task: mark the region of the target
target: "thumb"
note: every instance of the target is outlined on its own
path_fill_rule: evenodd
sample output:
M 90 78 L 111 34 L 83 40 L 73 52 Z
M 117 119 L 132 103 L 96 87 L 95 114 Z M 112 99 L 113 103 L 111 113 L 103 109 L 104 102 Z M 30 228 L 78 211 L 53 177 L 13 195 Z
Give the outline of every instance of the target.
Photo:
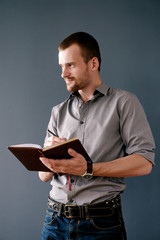
M 78 153 L 74 150 L 70 148 L 69 147 L 68 152 L 72 157 L 77 157 Z

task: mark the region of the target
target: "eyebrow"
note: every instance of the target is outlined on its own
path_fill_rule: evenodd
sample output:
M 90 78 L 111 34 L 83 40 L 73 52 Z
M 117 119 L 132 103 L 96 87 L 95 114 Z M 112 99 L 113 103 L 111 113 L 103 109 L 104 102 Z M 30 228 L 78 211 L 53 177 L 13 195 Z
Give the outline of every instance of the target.
M 68 62 L 64 64 L 65 65 L 75 64 L 75 62 Z M 59 63 L 59 66 L 61 66 L 64 65 Z

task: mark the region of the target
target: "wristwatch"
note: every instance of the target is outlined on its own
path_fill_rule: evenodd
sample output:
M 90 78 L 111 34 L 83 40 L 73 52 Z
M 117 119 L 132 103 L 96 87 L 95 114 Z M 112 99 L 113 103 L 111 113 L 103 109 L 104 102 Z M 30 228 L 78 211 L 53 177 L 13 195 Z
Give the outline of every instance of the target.
M 91 160 L 87 160 L 87 170 L 84 174 L 80 175 L 84 178 L 88 179 L 92 179 L 93 175 L 93 164 Z

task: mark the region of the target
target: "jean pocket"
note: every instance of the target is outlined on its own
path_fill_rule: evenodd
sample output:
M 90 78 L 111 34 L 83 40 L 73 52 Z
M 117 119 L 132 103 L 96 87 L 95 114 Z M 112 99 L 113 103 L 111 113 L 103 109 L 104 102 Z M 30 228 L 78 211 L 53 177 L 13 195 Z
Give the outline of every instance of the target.
M 50 226 L 51 225 L 56 221 L 58 214 L 59 213 L 55 212 L 52 210 L 48 208 L 46 211 L 46 215 L 45 219 L 44 224 Z
M 120 216 L 118 212 L 114 212 L 114 211 L 113 209 L 113 213 L 112 215 L 100 218 L 94 218 L 91 220 L 92 224 L 92 226 L 94 229 L 95 231 L 95 229 L 100 230 L 110 230 L 114 229 L 121 228 L 122 225 L 121 222 Z

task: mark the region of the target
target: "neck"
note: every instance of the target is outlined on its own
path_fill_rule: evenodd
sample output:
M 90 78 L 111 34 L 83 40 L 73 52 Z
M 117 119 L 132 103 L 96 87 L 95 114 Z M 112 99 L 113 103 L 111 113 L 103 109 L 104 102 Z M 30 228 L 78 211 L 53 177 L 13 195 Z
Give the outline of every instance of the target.
M 100 78 L 99 81 L 97 81 L 94 85 L 90 86 L 89 86 L 84 89 L 79 90 L 79 93 L 83 102 L 84 103 L 88 101 L 93 98 L 94 93 L 97 88 L 102 84 L 102 80 Z

